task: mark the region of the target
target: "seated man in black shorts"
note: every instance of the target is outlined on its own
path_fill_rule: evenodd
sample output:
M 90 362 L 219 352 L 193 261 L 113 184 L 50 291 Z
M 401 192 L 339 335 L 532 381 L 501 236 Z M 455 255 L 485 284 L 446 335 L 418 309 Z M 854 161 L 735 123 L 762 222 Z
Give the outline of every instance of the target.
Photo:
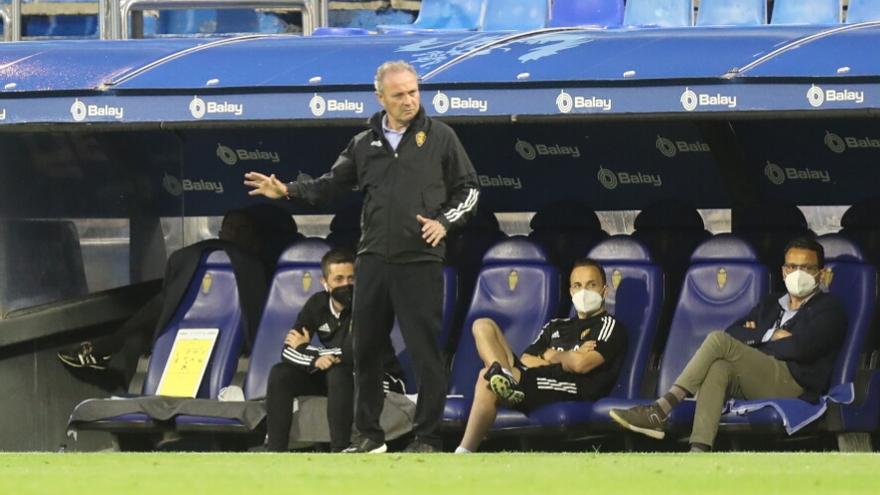
M 520 358 L 516 358 L 498 325 L 488 317 L 474 321 L 473 329 L 477 350 L 486 367 L 480 371 L 475 388 L 475 395 L 464 435 L 456 453 L 468 453 L 476 450 L 494 421 L 499 404 L 527 412 L 545 404 L 561 401 L 595 400 L 607 394 L 616 380 L 624 359 L 627 342 L 627 333 L 622 323 L 606 312 L 603 305 L 607 279 L 600 263 L 590 259 L 576 260 L 570 276 L 570 294 L 577 314 L 576 318 L 554 319 L 545 325 L 537 339 L 524 352 Z
M 266 400 L 267 418 L 267 451 L 287 452 L 293 412 L 293 402 L 296 397 L 308 395 L 327 396 L 327 414 L 332 452 L 339 452 L 350 445 L 354 410 L 354 382 L 351 343 L 351 307 L 354 277 L 354 256 L 348 250 L 334 249 L 324 255 L 321 261 L 322 280 L 325 290 L 310 297 L 299 314 L 293 328 L 285 338 L 281 361 L 272 368 L 269 375 Z M 386 391 L 404 393 L 401 371 L 389 338 L 383 359 L 385 372 L 384 387 Z M 309 345 L 316 332 L 323 348 Z

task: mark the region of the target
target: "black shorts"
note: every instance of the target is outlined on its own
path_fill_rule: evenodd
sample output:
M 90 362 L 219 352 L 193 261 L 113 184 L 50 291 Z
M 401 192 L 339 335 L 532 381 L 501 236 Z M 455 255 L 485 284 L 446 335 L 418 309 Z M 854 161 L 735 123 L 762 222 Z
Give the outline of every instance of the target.
M 585 400 L 581 385 L 584 377 L 564 371 L 561 365 L 554 365 L 531 368 L 520 367 L 521 371 L 521 378 L 519 384 L 525 395 L 524 401 L 519 404 L 514 408 L 523 411 L 529 411 L 546 404 L 556 402 Z

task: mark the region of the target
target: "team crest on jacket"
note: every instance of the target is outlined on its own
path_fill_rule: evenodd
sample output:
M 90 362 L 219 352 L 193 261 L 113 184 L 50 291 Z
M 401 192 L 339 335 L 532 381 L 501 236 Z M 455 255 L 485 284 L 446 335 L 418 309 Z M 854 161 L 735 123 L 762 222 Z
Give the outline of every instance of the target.
M 419 131 L 416 135 L 415 137 L 417 146 L 422 147 L 426 140 L 426 133 L 423 131 Z
M 581 340 L 588 336 L 590 332 L 590 330 L 588 327 L 587 329 L 583 331 L 580 335 L 580 338 Z

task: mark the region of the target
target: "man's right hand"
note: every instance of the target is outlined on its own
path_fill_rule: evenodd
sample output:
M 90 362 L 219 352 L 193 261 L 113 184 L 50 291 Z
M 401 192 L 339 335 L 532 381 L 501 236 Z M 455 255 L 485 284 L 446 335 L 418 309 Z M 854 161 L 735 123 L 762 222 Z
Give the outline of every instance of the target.
M 285 338 L 284 343 L 289 346 L 296 349 L 302 344 L 306 344 L 310 342 L 307 329 L 303 328 L 302 332 L 296 329 L 293 329 L 289 331 Z
M 315 361 L 314 367 L 320 370 L 327 370 L 332 366 L 340 362 L 339 358 L 335 356 L 331 355 L 326 355 L 318 357 Z
M 252 196 L 262 195 L 271 199 L 279 199 L 288 197 L 288 189 L 286 185 L 278 179 L 274 174 L 267 176 L 260 173 L 251 171 L 244 174 L 244 184 L 253 189 L 247 192 Z

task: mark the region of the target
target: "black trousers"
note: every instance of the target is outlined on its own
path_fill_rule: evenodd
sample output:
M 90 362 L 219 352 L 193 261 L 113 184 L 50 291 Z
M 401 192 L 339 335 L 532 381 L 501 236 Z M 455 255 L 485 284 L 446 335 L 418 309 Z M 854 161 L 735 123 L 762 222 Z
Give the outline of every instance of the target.
M 399 322 L 403 338 L 412 357 L 419 385 L 414 430 L 416 436 L 428 441 L 436 440 L 435 432 L 442 418 L 447 388 L 447 379 L 438 342 L 441 324 L 443 285 L 441 262 L 390 263 L 375 255 L 362 255 L 357 258 L 355 292 L 353 306 L 353 343 L 356 384 L 356 402 L 355 423 L 362 436 L 378 442 L 384 442 L 384 434 L 379 421 L 384 402 L 382 383 L 383 375 L 383 349 L 393 326 L 395 314 Z
M 340 451 L 349 446 L 352 429 L 354 404 L 354 380 L 352 367 L 344 363 L 335 365 L 327 370 L 310 373 L 304 369 L 287 362 L 281 362 L 272 367 L 268 380 L 266 401 L 267 417 L 267 450 L 277 452 L 287 452 L 292 416 L 293 401 L 296 397 L 310 395 L 328 396 L 327 414 L 332 451 Z

